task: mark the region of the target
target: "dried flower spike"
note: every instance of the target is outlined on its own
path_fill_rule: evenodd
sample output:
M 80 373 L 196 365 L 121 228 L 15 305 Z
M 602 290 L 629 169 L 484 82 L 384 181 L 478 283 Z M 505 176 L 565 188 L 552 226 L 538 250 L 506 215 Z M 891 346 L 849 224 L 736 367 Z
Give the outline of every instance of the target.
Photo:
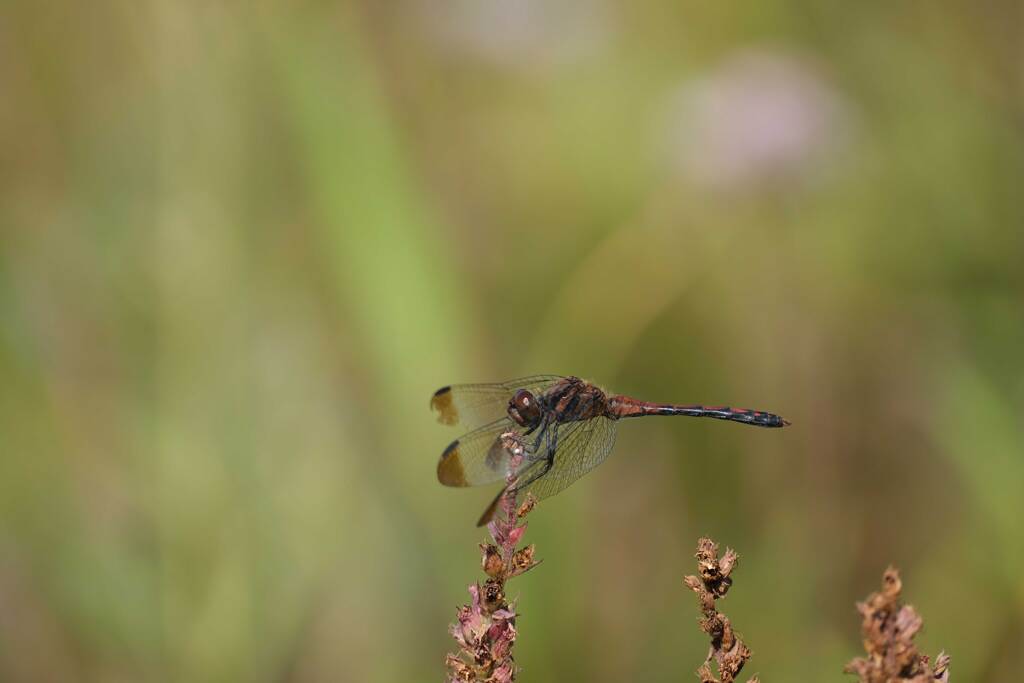
M 729 548 L 720 560 L 718 554 L 719 545 L 709 538 L 700 538 L 696 555 L 699 576 L 684 576 L 684 584 L 697 594 L 702 615 L 700 628 L 711 637 L 711 646 L 705 663 L 696 671 L 701 683 L 733 683 L 752 653 L 734 631 L 728 618 L 717 610 L 715 600 L 725 596 L 732 584 L 731 574 L 738 564 L 738 555 Z M 718 670 L 718 678 L 713 675 L 710 664 L 714 660 Z M 748 683 L 758 683 L 759 679 L 755 676 Z
M 861 683 L 896 683 L 901 682 L 924 683 L 948 683 L 950 657 L 943 652 L 936 657 L 935 664 L 931 665 L 927 656 L 919 654 L 913 639 L 922 628 L 923 621 L 913 607 L 900 603 L 902 584 L 898 571 L 890 566 L 883 574 L 881 591 L 871 594 L 866 601 L 856 605 L 863 618 L 862 623 L 863 645 L 868 656 L 853 659 L 845 668 L 843 672 L 857 674 Z
M 506 493 L 499 501 L 499 512 L 487 526 L 494 542 L 481 544 L 481 566 L 488 578 L 483 584 L 475 583 L 470 585 L 471 604 L 458 609 L 456 623 L 451 626 L 450 632 L 458 645 L 458 652 L 445 657 L 449 683 L 513 683 L 518 672 L 511 652 L 517 636 L 515 608 L 507 602 L 505 590 L 506 581 L 531 569 L 539 563 L 534 558 L 534 545 L 516 548 L 526 529 L 526 524 L 519 523 L 533 507 L 534 502 L 530 495 L 517 511 L 514 494 Z

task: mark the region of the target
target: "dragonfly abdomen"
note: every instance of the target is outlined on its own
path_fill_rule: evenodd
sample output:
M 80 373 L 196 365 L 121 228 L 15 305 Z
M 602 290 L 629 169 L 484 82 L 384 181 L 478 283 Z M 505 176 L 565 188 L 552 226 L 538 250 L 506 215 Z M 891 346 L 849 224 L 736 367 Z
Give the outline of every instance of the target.
M 790 423 L 777 415 L 767 412 L 727 406 L 718 406 L 659 404 L 640 401 L 627 397 L 616 396 L 609 401 L 609 414 L 617 418 L 647 416 L 651 415 L 703 417 L 732 421 L 763 427 L 776 428 L 785 426 Z

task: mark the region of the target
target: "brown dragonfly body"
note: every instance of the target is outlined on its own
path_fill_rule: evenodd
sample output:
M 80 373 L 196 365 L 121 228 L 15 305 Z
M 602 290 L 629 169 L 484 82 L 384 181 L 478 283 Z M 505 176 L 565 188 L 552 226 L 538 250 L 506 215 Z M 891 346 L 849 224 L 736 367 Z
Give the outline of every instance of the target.
M 595 385 L 575 377 L 540 375 L 498 384 L 473 384 L 449 386 L 436 391 L 430 402 L 440 422 L 452 425 L 462 423 L 481 425 L 447 446 L 437 467 L 439 482 L 449 486 L 473 486 L 505 480 L 506 486 L 480 519 L 479 526 L 489 522 L 500 496 L 528 490 L 539 498 L 552 496 L 598 465 L 606 458 L 614 443 L 616 421 L 623 418 L 656 415 L 677 415 L 713 418 L 764 427 L 781 427 L 789 424 L 776 414 L 733 407 L 651 403 L 620 395 L 608 395 Z

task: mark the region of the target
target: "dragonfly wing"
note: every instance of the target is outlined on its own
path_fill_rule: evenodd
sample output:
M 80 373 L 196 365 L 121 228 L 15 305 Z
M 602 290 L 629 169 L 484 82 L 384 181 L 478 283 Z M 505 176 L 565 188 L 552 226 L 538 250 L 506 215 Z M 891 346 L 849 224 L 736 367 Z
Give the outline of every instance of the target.
M 520 445 L 525 449 L 533 450 L 531 438 L 518 437 L 518 427 L 507 416 L 477 429 L 452 442 L 444 451 L 438 463 L 437 470 L 438 480 L 444 485 L 457 487 L 476 486 L 505 480 L 510 472 L 512 455 L 509 445 Z
M 449 425 L 463 424 L 472 426 L 489 423 L 500 418 L 506 414 L 509 401 L 515 392 L 523 388 L 538 395 L 563 378 L 556 375 L 535 375 L 501 383 L 451 385 L 440 389 L 431 397 L 431 408 L 438 413 L 438 422 Z
M 555 449 L 554 462 L 550 469 L 524 488 L 540 500 L 558 493 L 604 461 L 614 445 L 616 433 L 616 422 L 604 417 L 596 417 L 588 420 L 560 425 L 554 444 Z M 527 469 L 519 474 L 520 481 L 528 481 L 532 475 L 540 472 L 536 468 L 544 466 L 542 460 L 536 463 L 530 463 Z

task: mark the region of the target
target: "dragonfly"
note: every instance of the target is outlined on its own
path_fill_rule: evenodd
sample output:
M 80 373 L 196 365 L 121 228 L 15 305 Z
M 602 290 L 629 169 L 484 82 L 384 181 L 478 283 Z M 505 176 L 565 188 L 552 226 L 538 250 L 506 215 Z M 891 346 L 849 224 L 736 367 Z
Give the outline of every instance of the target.
M 442 424 L 463 426 L 470 430 L 445 448 L 437 464 L 437 477 L 441 484 L 453 487 L 479 486 L 504 481 L 505 485 L 478 520 L 477 527 L 490 522 L 503 496 L 529 492 L 538 500 L 556 494 L 602 463 L 610 453 L 615 441 L 617 424 L 620 419 L 653 415 L 703 417 L 768 428 L 781 428 L 791 423 L 774 413 L 734 407 L 653 403 L 622 395 L 611 395 L 594 384 L 574 376 L 535 375 L 501 383 L 460 384 L 442 387 L 433 394 L 430 404 Z

